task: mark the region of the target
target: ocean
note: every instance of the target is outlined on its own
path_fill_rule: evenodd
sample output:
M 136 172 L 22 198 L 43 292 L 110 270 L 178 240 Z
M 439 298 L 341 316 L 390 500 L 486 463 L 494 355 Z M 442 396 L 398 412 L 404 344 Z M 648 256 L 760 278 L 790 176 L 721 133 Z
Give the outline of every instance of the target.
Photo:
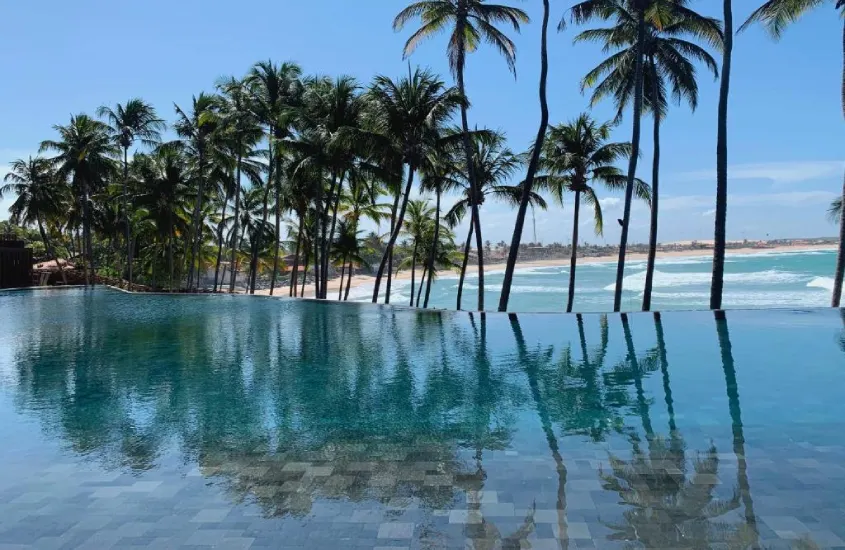
M 824 307 L 830 304 L 836 255 L 835 250 L 811 250 L 807 251 L 777 251 L 748 254 L 728 254 L 726 260 L 723 308 L 768 308 Z M 708 308 L 712 262 L 711 255 L 659 258 L 656 263 L 652 301 L 652 310 L 691 310 Z M 561 260 L 560 265 L 517 269 L 512 286 L 509 310 L 519 312 L 558 312 L 566 309 L 569 269 L 568 260 Z M 574 312 L 604 312 L 612 310 L 616 263 L 578 264 Z M 623 311 L 637 311 L 641 309 L 646 264 L 644 260 L 627 261 L 623 298 Z M 450 273 L 439 276 L 432 285 L 430 308 L 455 309 L 458 277 Z M 485 272 L 485 303 L 487 310 L 496 310 L 503 278 L 502 269 Z M 463 292 L 463 309 L 476 309 L 478 275 L 468 273 Z M 411 287 L 409 279 L 393 282 L 391 304 L 409 305 Z M 367 302 L 372 291 L 372 285 L 353 290 L 350 299 Z

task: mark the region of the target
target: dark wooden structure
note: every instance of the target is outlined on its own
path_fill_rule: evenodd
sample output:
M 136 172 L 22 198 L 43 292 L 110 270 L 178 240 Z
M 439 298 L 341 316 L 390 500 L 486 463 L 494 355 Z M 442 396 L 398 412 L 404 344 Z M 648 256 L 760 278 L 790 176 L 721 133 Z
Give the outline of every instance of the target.
M 27 287 L 32 285 L 32 276 L 33 254 L 31 248 L 26 248 L 23 241 L 11 240 L 0 235 L 0 289 L 5 288 L 12 288 Z

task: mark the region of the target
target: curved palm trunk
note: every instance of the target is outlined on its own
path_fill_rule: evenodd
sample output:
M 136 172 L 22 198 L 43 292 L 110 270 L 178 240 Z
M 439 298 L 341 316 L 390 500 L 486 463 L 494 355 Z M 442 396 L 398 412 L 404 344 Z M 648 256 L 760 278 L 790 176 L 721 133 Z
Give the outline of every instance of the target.
M 346 287 L 343 300 L 347 302 L 351 287 L 351 281 L 353 273 L 353 262 L 350 260 L 349 265 Z
M 526 177 L 517 215 L 502 286 L 498 309 L 501 313 L 507 310 L 515 266 L 517 260 L 525 219 L 542 147 L 545 138 L 548 125 L 549 115 L 547 100 L 548 57 L 547 48 L 547 39 L 550 10 L 549 0 L 543 0 L 544 10 L 541 35 L 541 69 L 539 89 L 539 93 L 541 112 L 541 119 Z
M 667 412 L 669 416 L 669 422 L 670 434 L 674 434 L 677 430 L 675 419 L 673 400 L 671 391 L 666 348 L 662 322 L 660 313 L 654 313 L 655 328 L 656 332 L 658 356 L 662 377 L 665 401 L 667 406 Z
M 747 470 L 747 462 L 744 445 L 745 443 L 735 366 L 733 356 L 727 321 L 724 317 L 716 314 L 717 333 L 726 384 L 733 435 L 733 448 L 737 461 L 737 483 L 743 504 L 745 521 L 754 537 L 751 548 L 758 548 L 759 532 L 756 521 Z
M 430 272 L 433 272 L 439 239 L 440 223 L 441 193 L 438 188 L 436 195 L 435 224 L 434 237 L 428 261 L 428 268 Z M 432 281 L 433 277 L 429 277 L 426 286 L 425 298 L 423 307 L 428 309 Z
M 724 282 L 724 271 L 726 236 L 727 194 L 728 179 L 727 168 L 728 160 L 727 137 L 727 123 L 733 37 L 732 10 L 731 0 L 724 0 L 724 45 L 718 111 L 717 153 L 717 179 L 713 266 L 711 284 L 710 308 L 715 310 L 722 309 L 722 297 Z
M 310 255 L 310 249 L 307 249 L 305 253 L 303 272 L 303 278 L 299 295 L 300 297 L 304 297 L 305 287 L 307 279 L 307 273 L 309 265 Z
M 236 258 L 239 240 L 238 240 L 240 208 L 241 185 L 242 156 L 240 152 L 237 154 L 236 168 L 235 197 L 232 246 L 233 245 L 230 257 L 230 273 L 229 294 L 234 293 L 237 275 Z M 238 150 L 240 151 L 240 144 L 238 144 Z
M 225 220 L 225 216 L 230 196 L 227 194 L 226 198 L 225 198 L 221 215 L 221 219 L 217 226 L 218 244 L 218 251 L 215 264 L 215 270 L 213 291 L 215 294 L 218 290 L 218 284 L 222 285 L 222 283 L 219 279 L 219 272 L 222 259 L 223 245 L 223 237 Z
M 478 205 L 476 199 L 478 191 L 473 159 L 472 146 L 470 141 L 467 108 L 467 104 L 465 100 L 461 105 L 462 140 L 466 158 L 466 167 L 470 190 L 472 214 L 472 222 L 475 226 L 476 243 L 478 264 L 478 311 L 484 311 L 484 278 L 483 245 Z M 466 98 L 464 78 L 465 50 L 464 38 L 466 21 L 463 17 L 459 17 L 455 34 L 460 42 L 458 46 L 457 75 L 457 82 L 459 91 L 462 97 Z
M 630 220 L 630 212 L 639 154 L 641 117 L 643 100 L 643 71 L 644 59 L 643 45 L 645 38 L 645 15 L 643 9 L 638 9 L 638 35 L 636 49 L 635 72 L 635 87 L 633 111 L 632 150 L 630 155 L 625 194 L 623 221 L 620 240 L 614 297 L 614 312 L 620 312 L 621 306 L 626 252 Z
M 575 282 L 577 258 L 577 248 L 579 228 L 580 200 L 581 189 L 575 191 L 574 206 L 572 240 L 570 264 L 570 271 L 568 295 L 567 306 L 567 314 L 572 312 L 575 293 Z
M 416 262 L 418 247 L 418 243 L 415 238 L 412 256 L 411 282 L 409 307 L 413 307 L 414 303 L 415 285 L 415 280 Z M 421 279 L 420 286 L 423 284 Z
M 418 290 L 417 291 L 416 303 L 416 307 L 419 308 L 421 295 L 423 288 L 423 284 L 426 279 L 426 275 L 428 274 L 430 279 L 430 273 L 427 266 L 425 266 L 422 273 Z M 413 293 L 411 298 L 413 306 Z
M 459 279 L 456 309 L 461 311 L 462 299 L 462 295 L 469 255 L 471 247 L 471 241 L 474 230 L 474 225 L 471 220 L 469 227 L 469 232 L 465 243 L 464 254 Z
M 833 291 L 831 303 L 832 307 L 839 307 L 841 301 L 843 282 L 843 277 L 845 277 L 845 212 L 840 217 L 840 228 L 839 243 Z M 842 103 L 843 115 L 845 115 L 845 24 L 843 24 L 843 62 L 842 85 Z M 845 176 L 843 179 L 843 189 L 842 194 L 843 204 L 845 204 Z
M 378 298 L 380 284 L 388 259 L 392 265 L 392 251 L 402 226 L 413 183 L 415 168 L 413 165 L 409 165 L 407 182 L 401 203 L 401 207 L 396 218 L 396 222 L 379 267 L 377 271 L 372 303 L 376 303 Z M 388 280 L 387 294 L 385 303 L 389 303 L 390 280 Z M 390 268 L 388 275 L 389 279 L 392 271 Z
M 205 190 L 204 187 L 205 182 L 204 173 L 204 146 L 200 145 L 198 149 L 199 157 L 199 177 L 196 202 L 193 215 L 192 232 L 192 244 L 187 286 L 189 292 L 192 288 L 195 270 L 196 259 L 199 254 L 200 232 L 201 216 L 202 204 Z
M 172 211 L 168 213 L 168 271 L 169 275 L 168 284 L 168 290 L 171 294 L 173 291 L 174 264 L 173 259 L 173 230 Z
M 343 285 L 345 273 L 346 263 L 346 256 L 344 255 L 341 266 L 340 282 L 338 292 L 338 301 L 342 300 L 343 289 Z
M 53 248 L 51 240 L 49 239 L 41 221 L 40 216 L 36 216 L 37 225 L 46 250 L 56 263 L 58 269 L 61 275 L 64 284 L 67 285 L 67 279 L 63 268 L 60 263 L 58 256 Z
M 653 137 L 654 145 L 652 177 L 651 212 L 649 242 L 645 283 L 642 310 L 648 312 L 651 308 L 651 300 L 656 253 L 658 228 L 659 184 L 660 142 L 660 137 L 659 133 L 660 123 L 660 118 L 655 113 L 654 120 L 654 135 Z M 652 62 L 652 68 L 656 76 L 656 69 Z
M 129 207 L 128 202 L 128 147 L 124 147 L 123 172 L 123 202 L 125 222 L 125 234 L 127 250 L 126 252 L 127 256 L 128 283 L 127 288 L 131 293 L 132 289 L 133 271 L 132 244 Z

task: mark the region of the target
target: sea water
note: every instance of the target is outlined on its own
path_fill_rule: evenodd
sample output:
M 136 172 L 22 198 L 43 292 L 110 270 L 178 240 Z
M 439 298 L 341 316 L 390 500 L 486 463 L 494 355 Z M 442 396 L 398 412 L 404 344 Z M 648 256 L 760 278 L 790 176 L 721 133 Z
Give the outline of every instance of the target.
M 724 308 L 777 308 L 826 306 L 830 303 L 836 254 L 836 250 L 807 250 L 809 251 L 765 252 L 750 254 L 728 254 L 726 258 L 723 303 Z M 713 258 L 709 255 L 663 258 L 656 261 L 652 298 L 652 310 L 708 309 Z M 510 310 L 524 312 L 565 311 L 569 281 L 569 261 L 561 260 L 558 266 L 518 268 L 515 273 L 510 300 Z M 592 263 L 582 262 L 577 268 L 574 310 L 582 312 L 603 312 L 612 310 L 616 270 L 616 262 Z M 641 309 L 645 282 L 646 260 L 627 261 L 623 286 L 623 310 L 633 311 Z M 433 282 L 429 307 L 455 309 L 459 277 L 450 273 L 442 275 Z M 503 270 L 490 270 L 485 273 L 485 305 L 488 310 L 497 306 L 503 279 Z M 477 302 L 478 280 L 477 274 L 468 274 L 464 286 L 462 308 L 475 309 Z M 391 304 L 409 305 L 411 290 L 410 280 L 393 281 Z M 373 291 L 370 286 L 359 288 L 354 298 L 366 302 Z

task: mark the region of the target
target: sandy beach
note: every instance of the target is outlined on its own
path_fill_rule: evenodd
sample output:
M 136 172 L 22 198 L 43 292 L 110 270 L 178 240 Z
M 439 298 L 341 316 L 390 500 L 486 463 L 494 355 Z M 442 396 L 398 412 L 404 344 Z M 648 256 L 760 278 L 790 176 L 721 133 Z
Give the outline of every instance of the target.
M 752 255 L 759 254 L 821 250 L 836 250 L 831 245 L 791 245 L 765 248 L 737 248 L 728 250 L 727 255 Z M 707 256 L 712 256 L 712 250 L 704 249 L 697 250 L 683 250 L 657 253 L 657 260 L 668 258 Z M 569 264 L 569 258 L 560 258 L 517 263 L 517 268 L 527 268 L 565 266 Z M 354 295 L 356 289 L 366 286 L 372 287 L 376 278 L 371 275 L 354 275 L 351 281 L 350 296 Z M 578 257 L 578 265 L 601 263 L 614 263 L 618 260 L 616 256 Z M 337 299 L 340 282 L 340 278 L 334 278 L 328 282 L 328 299 Z M 485 265 L 485 272 L 505 271 L 506 263 L 493 263 Z M 626 256 L 626 261 L 642 261 L 647 259 L 647 255 L 640 253 L 631 253 Z M 411 271 L 401 271 L 394 276 L 394 280 L 407 280 L 411 278 Z M 314 292 L 313 284 L 307 284 L 303 297 L 314 297 Z M 277 289 L 273 294 L 279 296 L 288 296 L 288 287 L 284 286 L 282 290 Z M 466 273 L 476 273 L 477 266 L 469 265 Z M 256 294 L 269 295 L 269 289 L 256 290 Z M 419 270 L 416 275 L 418 279 L 420 274 Z

